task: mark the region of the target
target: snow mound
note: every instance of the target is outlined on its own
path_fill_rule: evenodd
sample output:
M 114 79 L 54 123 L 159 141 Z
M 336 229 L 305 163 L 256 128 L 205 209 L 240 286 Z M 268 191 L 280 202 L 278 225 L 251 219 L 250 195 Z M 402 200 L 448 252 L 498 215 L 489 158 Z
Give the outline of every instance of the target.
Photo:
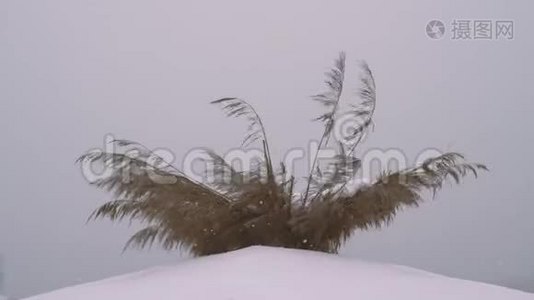
M 417 299 L 432 300 L 449 299 L 478 299 L 491 300 L 495 299 L 512 300 L 527 299 L 534 300 L 534 294 L 486 284 L 450 278 L 406 267 L 365 262 L 329 254 L 308 251 L 257 246 L 222 254 L 186 260 L 173 266 L 160 267 L 82 285 L 67 288 L 28 298 L 33 300 L 182 300 L 208 299 L 213 300 L 250 300 L 273 299 L 278 300 L 349 299 L 412 300 Z

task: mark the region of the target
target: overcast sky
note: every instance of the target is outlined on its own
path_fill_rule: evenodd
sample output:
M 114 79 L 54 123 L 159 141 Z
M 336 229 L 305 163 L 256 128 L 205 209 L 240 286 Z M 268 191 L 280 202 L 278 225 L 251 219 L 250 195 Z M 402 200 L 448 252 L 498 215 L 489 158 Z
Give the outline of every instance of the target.
M 435 200 L 401 213 L 388 229 L 356 234 L 343 249 L 342 255 L 407 265 L 447 275 L 534 291 L 534 212 L 532 164 L 533 134 L 534 25 L 532 1 L 265 1 L 262 5 L 247 1 L 43 1 L 5 0 L 0 2 L 0 154 L 2 158 L 0 216 L 0 253 L 4 258 L 4 293 L 18 297 L 176 261 L 183 256 L 158 250 L 121 252 L 124 243 L 136 228 L 104 221 L 85 224 L 88 214 L 110 196 L 88 185 L 74 160 L 88 149 L 102 146 L 104 134 L 139 141 L 150 147 L 168 147 L 180 159 L 193 147 L 206 146 L 223 153 L 239 144 L 245 131 L 245 123 L 227 119 L 207 102 L 223 96 L 240 96 L 250 101 L 262 115 L 277 158 L 289 148 L 302 147 L 320 136 L 320 125 L 310 122 L 322 109 L 308 97 L 323 90 L 323 75 L 341 49 L 347 51 L 347 68 L 356 69 L 358 59 L 366 59 L 375 74 L 378 92 L 374 131 L 361 150 L 399 148 L 410 158 L 427 148 L 462 152 L 470 159 L 486 163 L 492 170 L 477 180 L 469 179 L 461 186 L 446 186 Z M 455 19 L 493 21 L 514 20 L 514 39 L 453 40 L 452 23 Z M 445 23 L 445 36 L 433 41 L 425 33 L 426 24 L 435 18 Z

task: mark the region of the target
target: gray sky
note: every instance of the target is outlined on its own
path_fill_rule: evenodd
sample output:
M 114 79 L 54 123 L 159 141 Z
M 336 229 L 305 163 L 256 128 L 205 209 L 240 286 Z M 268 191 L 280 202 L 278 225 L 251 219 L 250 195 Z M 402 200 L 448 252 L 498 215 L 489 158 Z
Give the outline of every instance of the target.
M 245 130 L 244 123 L 227 119 L 207 102 L 222 96 L 239 96 L 249 100 L 263 116 L 275 152 L 306 145 L 310 139 L 318 139 L 321 127 L 310 122 L 321 109 L 307 97 L 322 90 L 323 73 L 342 49 L 348 53 L 348 69 L 354 68 L 358 59 L 367 59 L 375 75 L 378 88 L 378 105 L 375 116 L 375 131 L 362 148 L 401 148 L 409 158 L 428 147 L 464 152 L 468 158 L 486 163 L 492 171 L 475 180 L 469 179 L 461 186 L 447 187 L 436 198 L 417 209 L 407 209 L 385 230 L 355 234 L 341 254 L 366 259 L 403 264 L 443 274 L 534 291 L 533 178 L 527 167 L 534 165 L 532 132 L 534 49 L 531 1 L 302 1 L 298 2 L 268 1 L 258 5 L 249 1 L 37 1 L 5 0 L 0 3 L 0 153 L 3 158 L 0 210 L 0 255 L 4 255 L 5 294 L 23 296 L 179 260 L 181 255 L 158 250 L 121 252 L 124 243 L 135 228 L 106 221 L 84 224 L 89 212 L 109 196 L 87 184 L 73 161 L 87 149 L 102 146 L 104 134 L 140 141 L 151 147 L 169 147 L 181 158 L 191 147 L 206 146 L 222 152 L 239 144 Z M 451 40 L 450 29 L 453 19 L 514 20 L 514 40 Z M 442 40 L 431 40 L 425 35 L 425 25 L 434 18 L 444 21 L 447 33 Z

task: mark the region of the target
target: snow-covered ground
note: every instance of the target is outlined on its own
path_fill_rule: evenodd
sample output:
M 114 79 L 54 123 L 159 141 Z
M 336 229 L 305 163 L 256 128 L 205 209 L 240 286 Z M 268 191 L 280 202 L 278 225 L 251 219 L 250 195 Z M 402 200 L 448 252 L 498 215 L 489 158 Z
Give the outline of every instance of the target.
M 510 300 L 528 299 L 534 300 L 534 294 L 527 293 L 498 286 L 451 278 L 406 267 L 366 262 L 329 254 L 308 251 L 266 247 L 251 247 L 228 253 L 187 260 L 172 266 L 160 267 L 82 285 L 67 288 L 28 298 L 34 300 L 182 300 L 208 299 L 213 300 L 252 300 L 271 299 L 275 300 L 350 299 L 366 300 L 371 299 L 389 300 L 440 299 L 468 300 L 476 299 L 491 300 L 495 299 Z

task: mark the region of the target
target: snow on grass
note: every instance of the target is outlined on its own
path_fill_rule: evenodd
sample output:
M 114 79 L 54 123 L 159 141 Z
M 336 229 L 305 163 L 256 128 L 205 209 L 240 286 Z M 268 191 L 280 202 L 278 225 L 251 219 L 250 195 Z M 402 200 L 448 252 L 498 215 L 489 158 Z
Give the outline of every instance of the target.
M 329 254 L 309 251 L 257 246 L 222 254 L 190 259 L 172 266 L 160 267 L 82 285 L 71 287 L 32 297 L 26 300 L 182 300 L 208 299 L 213 300 L 252 300 L 271 299 L 276 300 L 351 299 L 366 300 L 375 299 L 386 300 L 443 299 L 466 300 L 478 299 L 489 300 L 500 299 L 507 300 L 534 299 L 534 294 L 527 293 L 498 286 L 450 278 L 406 267 L 366 262 Z

